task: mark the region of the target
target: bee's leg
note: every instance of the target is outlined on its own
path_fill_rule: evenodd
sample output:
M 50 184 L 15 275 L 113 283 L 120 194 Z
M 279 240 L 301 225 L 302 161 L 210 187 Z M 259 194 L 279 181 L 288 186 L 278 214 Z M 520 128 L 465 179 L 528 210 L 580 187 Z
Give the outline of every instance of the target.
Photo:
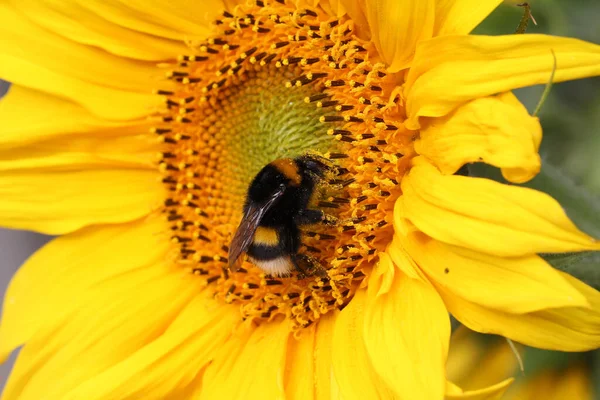
M 310 209 L 304 209 L 297 214 L 294 218 L 294 222 L 298 225 L 309 225 L 319 223 L 323 221 L 325 217 L 324 213 L 320 210 Z
M 309 271 L 309 275 L 315 275 L 321 277 L 328 277 L 327 271 L 323 267 L 319 262 L 319 261 L 312 257 L 305 254 L 300 254 L 300 253 L 296 255 L 297 260 L 296 263 L 299 261 L 304 264 L 308 265 Z
M 294 222 L 298 225 L 310 225 L 320 223 L 324 223 L 328 225 L 334 225 L 337 223 L 337 219 L 334 217 L 326 214 L 322 211 L 317 209 L 305 209 L 298 213 L 294 219 Z
M 291 256 L 291 260 L 293 264 L 295 269 L 297 270 L 298 274 L 297 278 L 300 279 L 304 279 L 310 275 L 305 269 L 301 267 L 298 261 L 298 254 Z

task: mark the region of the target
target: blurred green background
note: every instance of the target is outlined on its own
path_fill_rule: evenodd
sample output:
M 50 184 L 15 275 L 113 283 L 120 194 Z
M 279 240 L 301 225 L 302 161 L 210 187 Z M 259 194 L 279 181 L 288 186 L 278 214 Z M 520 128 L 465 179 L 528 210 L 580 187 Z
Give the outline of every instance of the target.
M 569 215 L 581 229 L 596 237 L 600 237 L 600 77 L 554 84 L 550 93 L 539 114 L 544 133 L 540 152 L 543 162 L 542 173 L 526 186 L 545 191 L 559 200 Z M 535 0 L 528 2 L 537 25 L 530 20 L 526 34 L 548 34 L 573 37 L 600 44 L 600 0 Z M 555 398 L 561 400 L 569 392 L 561 392 L 560 386 L 568 384 L 559 377 L 567 375 L 567 371 L 583 364 L 588 375 L 588 383 L 592 391 L 587 398 L 600 400 L 600 351 L 583 354 L 572 354 L 525 349 L 520 351 L 525 360 L 525 374 L 513 369 L 512 375 L 517 377 L 517 384 L 537 384 L 536 378 L 553 370 L 555 379 L 545 384 L 556 384 Z M 493 35 L 514 33 L 524 13 L 524 9 L 516 6 L 517 1 L 507 1 L 476 29 L 475 33 Z M 598 289 L 600 288 L 600 256 L 596 253 L 572 258 L 564 265 L 560 257 L 547 257 L 556 266 L 568 270 L 574 261 L 577 265 L 574 275 L 578 274 Z M 515 90 L 514 92 L 532 113 L 544 91 L 544 85 Z M 491 177 L 502 180 L 498 172 L 485 167 L 478 166 L 472 169 L 478 175 Z M 512 398 L 510 391 L 506 398 Z

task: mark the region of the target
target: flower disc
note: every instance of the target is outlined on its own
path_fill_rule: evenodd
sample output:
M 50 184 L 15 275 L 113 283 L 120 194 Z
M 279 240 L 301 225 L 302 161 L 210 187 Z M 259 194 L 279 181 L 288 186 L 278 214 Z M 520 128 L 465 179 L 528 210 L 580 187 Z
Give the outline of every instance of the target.
M 159 165 L 170 195 L 164 205 L 164 211 L 172 225 L 172 240 L 177 246 L 177 261 L 206 282 L 218 299 L 240 305 L 242 317 L 268 321 L 283 314 L 293 320 L 295 328 L 307 326 L 332 309 L 345 306 L 371 270 L 378 254 L 392 239 L 391 216 L 394 202 L 400 193 L 398 178 L 406 171 L 413 147 L 413 134 L 402 127 L 403 109 L 393 91 L 399 84 L 399 76 L 386 75 L 373 47 L 354 36 L 352 20 L 333 19 L 314 10 L 300 9 L 279 2 L 269 6 L 259 0 L 256 5 L 236 8 L 235 15 L 225 12 L 215 25 L 215 34 L 204 43 L 190 44 L 194 53 L 180 57 L 180 63 L 166 76 L 179 83 L 176 91 L 159 91 L 167 100 L 168 111 L 153 131 L 162 137 L 166 146 Z M 314 257 L 327 272 L 327 277 L 270 277 L 247 261 L 240 271 L 233 273 L 226 268 L 228 245 L 239 221 L 247 188 L 254 175 L 265 165 L 278 158 L 298 156 L 309 151 L 332 160 L 338 173 L 319 187 L 315 207 L 336 218 L 337 225 L 303 227 L 301 252 Z

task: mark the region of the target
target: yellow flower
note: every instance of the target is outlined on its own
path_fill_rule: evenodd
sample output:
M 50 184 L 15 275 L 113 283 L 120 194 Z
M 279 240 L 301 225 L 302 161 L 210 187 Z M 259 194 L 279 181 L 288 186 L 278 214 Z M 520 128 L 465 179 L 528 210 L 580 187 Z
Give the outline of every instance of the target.
M 524 364 L 524 371 L 521 372 L 517 358 L 505 341 L 498 338 L 488 337 L 484 338 L 466 329 L 460 329 L 453 334 L 448 361 L 447 375 L 455 381 L 463 384 L 465 388 L 486 386 L 515 375 L 515 382 L 500 399 L 507 400 L 526 400 L 545 399 L 560 400 L 573 399 L 590 400 L 594 399 L 593 386 L 591 379 L 593 373 L 590 369 L 593 353 L 576 354 L 552 352 L 529 349 L 519 346 L 519 352 Z
M 598 249 L 600 245 L 573 226 L 555 201 L 540 192 L 454 174 L 466 163 L 482 161 L 498 167 L 511 182 L 524 182 L 539 172 L 540 125 L 508 91 L 548 81 L 553 65 L 552 50 L 557 58 L 556 82 L 600 74 L 600 47 L 574 39 L 532 35 L 485 37 L 467 35 L 500 1 L 336 1 L 322 2 L 258 1 L 254 3 L 183 1 L 17 1 L 0 5 L 0 76 L 14 84 L 0 104 L 3 132 L 0 142 L 0 223 L 5 226 L 62 235 L 33 256 L 16 275 L 6 296 L 0 335 L 0 356 L 24 344 L 4 394 L 4 399 L 245 398 L 364 398 L 441 399 L 447 386 L 449 397 L 496 395 L 507 383 L 476 393 L 464 392 L 444 380 L 450 328 L 448 310 L 469 327 L 484 332 L 495 332 L 540 347 L 580 350 L 598 347 L 600 340 L 599 292 L 549 267 L 536 253 Z M 328 185 L 318 206 L 339 218 L 339 225 L 310 227 L 303 236 L 304 248 L 327 268 L 328 278 L 272 278 L 247 262 L 239 272 L 228 272 L 226 255 L 250 179 L 269 161 L 309 151 L 318 152 L 338 164 L 340 174 Z
M 525 381 L 507 393 L 505 400 L 535 400 L 541 398 L 551 400 L 563 400 L 568 399 L 589 400 L 593 400 L 598 398 L 594 395 L 593 384 L 590 371 L 583 362 L 579 362 L 560 370 L 547 370 Z

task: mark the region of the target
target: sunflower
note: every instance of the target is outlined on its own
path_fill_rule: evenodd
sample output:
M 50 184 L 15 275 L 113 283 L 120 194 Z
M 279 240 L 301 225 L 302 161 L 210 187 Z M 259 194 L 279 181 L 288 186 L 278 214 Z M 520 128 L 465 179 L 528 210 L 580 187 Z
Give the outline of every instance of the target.
M 448 376 L 467 387 L 479 387 L 488 385 L 515 374 L 516 381 L 501 399 L 506 400 L 534 400 L 539 398 L 556 400 L 575 399 L 588 400 L 597 399 L 594 395 L 595 390 L 592 380 L 594 368 L 595 352 L 581 353 L 565 353 L 535 349 L 518 346 L 523 368 L 522 373 L 517 359 L 507 343 L 499 337 L 484 337 L 462 327 L 453 333 L 447 368 Z
M 1 143 L 0 224 L 59 236 L 27 261 L 14 278 L 7 293 L 0 332 L 1 357 L 24 345 L 3 395 L 5 399 L 328 398 L 442 399 L 446 386 L 444 370 L 450 332 L 448 310 L 471 329 L 499 334 L 536 346 L 574 350 L 596 348 L 600 342 L 599 293 L 550 267 L 536 253 L 599 249 L 599 243 L 576 229 L 553 199 L 536 191 L 456 174 L 467 163 L 484 162 L 500 168 L 509 182 L 524 182 L 539 172 L 540 125 L 511 94 L 510 89 L 547 82 L 557 59 L 554 82 L 596 75 L 600 72 L 600 47 L 579 40 L 539 35 L 475 36 L 466 35 L 498 5 L 499 1 L 368 1 L 292 2 L 288 0 L 244 2 L 161 1 L 52 1 L 19 0 L 1 5 L 0 77 L 14 84 L 0 105 L 3 127 Z M 326 268 L 327 277 L 270 277 L 248 262 L 236 273 L 227 268 L 228 245 L 239 221 L 246 189 L 253 176 L 269 161 L 313 152 L 332 161 L 338 173 L 325 182 L 315 205 L 340 223 L 304 229 L 302 250 Z M 505 382 L 475 395 L 485 395 L 505 388 Z M 461 397 L 460 391 L 450 384 L 451 396 Z

